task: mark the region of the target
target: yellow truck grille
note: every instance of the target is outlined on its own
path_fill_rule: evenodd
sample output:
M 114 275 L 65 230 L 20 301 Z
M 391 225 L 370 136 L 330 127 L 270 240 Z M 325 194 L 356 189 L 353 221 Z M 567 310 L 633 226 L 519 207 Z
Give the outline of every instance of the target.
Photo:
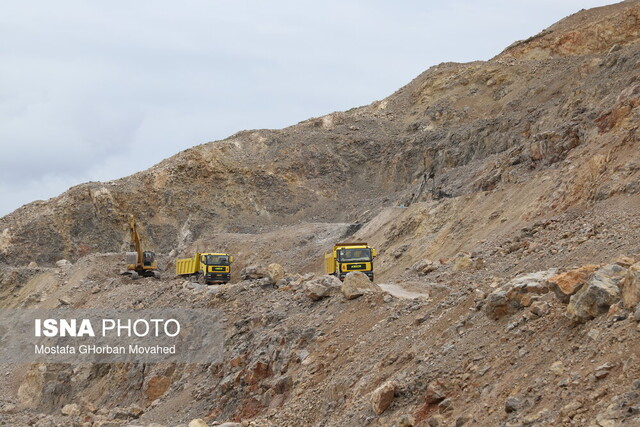
M 365 263 L 358 263 L 342 264 L 342 270 L 343 272 L 356 271 L 366 271 L 371 270 L 371 263 L 367 262 Z

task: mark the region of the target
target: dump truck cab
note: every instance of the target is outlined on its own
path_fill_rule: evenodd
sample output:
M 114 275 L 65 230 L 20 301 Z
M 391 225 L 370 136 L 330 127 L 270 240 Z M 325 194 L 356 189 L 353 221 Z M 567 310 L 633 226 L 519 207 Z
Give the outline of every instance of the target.
M 372 282 L 374 278 L 373 265 L 373 258 L 377 255 L 375 249 L 369 247 L 367 243 L 339 243 L 333 246 L 333 252 L 325 254 L 325 273 L 334 275 L 343 281 L 348 272 L 359 271 L 367 275 Z
M 205 253 L 200 255 L 200 262 L 205 283 L 226 283 L 230 281 L 230 265 L 233 260 L 233 257 L 227 254 L 221 253 Z
M 225 253 L 196 253 L 194 257 L 190 258 L 180 259 L 176 260 L 176 274 L 179 276 L 193 276 L 207 284 L 220 284 L 229 283 L 231 276 L 230 266 L 233 261 L 233 257 Z

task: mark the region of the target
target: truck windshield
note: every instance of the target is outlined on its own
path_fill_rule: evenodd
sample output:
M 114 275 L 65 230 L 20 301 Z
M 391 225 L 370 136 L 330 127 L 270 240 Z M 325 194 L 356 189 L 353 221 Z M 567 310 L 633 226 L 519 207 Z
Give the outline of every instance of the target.
M 338 251 L 339 261 L 342 262 L 367 262 L 372 260 L 371 255 L 371 250 L 368 248 L 354 248 L 350 249 L 341 249 Z
M 229 265 L 229 258 L 228 256 L 216 255 L 206 255 L 204 261 L 206 265 Z

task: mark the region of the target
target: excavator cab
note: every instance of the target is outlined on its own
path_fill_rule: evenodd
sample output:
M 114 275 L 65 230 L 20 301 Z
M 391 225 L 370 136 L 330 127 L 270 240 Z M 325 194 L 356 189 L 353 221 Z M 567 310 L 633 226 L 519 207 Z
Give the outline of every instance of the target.
M 143 254 L 143 266 L 148 267 L 153 265 L 155 261 L 155 253 L 151 251 L 144 251 Z

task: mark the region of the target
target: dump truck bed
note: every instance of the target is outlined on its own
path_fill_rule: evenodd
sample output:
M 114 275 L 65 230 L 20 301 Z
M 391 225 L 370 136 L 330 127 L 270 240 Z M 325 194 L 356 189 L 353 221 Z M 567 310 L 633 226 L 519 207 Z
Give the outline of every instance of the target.
M 201 269 L 200 264 L 200 254 L 196 254 L 193 258 L 179 259 L 176 262 L 176 275 L 189 275 L 197 273 Z
M 333 254 L 333 252 L 330 252 L 325 254 L 324 264 L 325 274 L 331 274 L 335 273 L 335 260 Z

